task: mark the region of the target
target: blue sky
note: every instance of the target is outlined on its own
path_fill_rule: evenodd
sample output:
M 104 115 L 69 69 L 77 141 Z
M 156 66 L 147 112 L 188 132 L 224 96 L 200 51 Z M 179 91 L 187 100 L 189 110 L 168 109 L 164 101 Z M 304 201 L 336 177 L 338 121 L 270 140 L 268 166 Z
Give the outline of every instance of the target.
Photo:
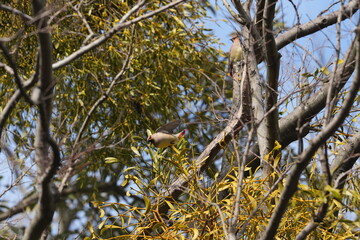
M 209 18 L 213 20 L 206 21 L 208 27 L 213 29 L 214 34 L 220 38 L 221 42 L 225 44 L 222 49 L 227 52 L 231 45 L 230 37 L 229 36 L 235 29 L 239 30 L 240 28 L 238 24 L 233 22 L 227 10 L 224 6 L 222 0 L 210 0 L 212 6 L 218 6 L 215 16 L 209 11 Z M 293 1 L 299 13 L 300 23 L 302 24 L 307 22 L 312 19 L 314 19 L 317 15 L 335 1 L 315 0 L 304 0 L 302 1 Z M 286 23 L 286 27 L 290 27 L 297 23 L 297 18 L 296 13 L 292 4 L 288 1 L 279 1 L 277 5 L 280 11 L 284 13 L 283 19 Z M 332 6 L 331 10 L 335 11 L 339 9 L 339 4 Z

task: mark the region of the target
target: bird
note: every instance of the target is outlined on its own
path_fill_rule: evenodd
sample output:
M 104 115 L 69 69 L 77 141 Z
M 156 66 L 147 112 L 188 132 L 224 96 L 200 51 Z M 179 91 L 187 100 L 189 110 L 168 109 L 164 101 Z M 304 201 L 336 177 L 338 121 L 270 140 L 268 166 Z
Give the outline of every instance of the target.
M 230 49 L 229 56 L 228 71 L 230 75 L 231 76 L 232 76 L 233 68 L 233 64 L 243 59 L 243 49 L 240 40 L 239 36 L 237 34 L 233 34 L 231 38 L 231 40 L 233 43 Z
M 185 129 L 178 133 L 174 134 L 173 135 L 173 130 L 181 124 L 181 120 L 177 120 L 166 124 L 157 129 L 156 132 L 148 137 L 147 141 L 153 144 L 155 147 L 160 148 L 165 148 L 173 145 L 177 143 L 185 134 L 187 130 Z

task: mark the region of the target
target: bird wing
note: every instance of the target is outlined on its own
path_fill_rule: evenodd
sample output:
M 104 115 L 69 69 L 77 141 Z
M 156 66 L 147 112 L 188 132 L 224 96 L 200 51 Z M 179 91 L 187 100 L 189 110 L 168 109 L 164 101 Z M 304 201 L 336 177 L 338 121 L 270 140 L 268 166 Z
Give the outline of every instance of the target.
M 177 121 L 173 121 L 162 126 L 157 129 L 156 132 L 160 132 L 172 134 L 173 130 L 181 124 L 181 120 L 175 120 Z

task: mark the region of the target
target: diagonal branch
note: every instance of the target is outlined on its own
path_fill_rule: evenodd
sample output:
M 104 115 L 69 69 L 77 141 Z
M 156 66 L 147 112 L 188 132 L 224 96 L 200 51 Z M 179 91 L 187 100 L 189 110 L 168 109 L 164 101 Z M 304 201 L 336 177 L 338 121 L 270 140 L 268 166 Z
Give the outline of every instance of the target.
M 339 10 L 324 16 L 320 16 L 313 20 L 301 25 L 298 25 L 288 30 L 286 33 L 282 34 L 276 38 L 276 45 L 278 50 L 293 42 L 295 40 L 311 34 L 316 32 L 327 27 L 336 23 L 340 14 L 342 21 L 349 18 L 353 15 L 359 10 L 360 6 L 360 2 L 357 0 L 352 0 L 344 7 L 343 12 Z
M 20 77 L 17 70 L 17 65 L 12 58 L 8 50 L 5 46 L 3 42 L 0 41 L 0 49 L 2 50 L 5 57 L 9 63 L 13 71 L 15 82 L 20 90 L 21 95 L 22 95 L 29 104 L 32 105 L 33 103 L 32 101 L 26 92 L 26 91 L 23 85 L 23 81 Z
M 115 34 L 121 30 L 131 25 L 139 22 L 143 20 L 151 17 L 185 2 L 187 0 L 178 0 L 168 4 L 158 9 L 130 20 L 128 20 L 132 15 L 138 11 L 141 7 L 145 5 L 146 1 L 145 0 L 141 0 L 128 12 L 124 15 L 117 25 L 113 27 L 113 28 L 106 32 L 100 37 L 92 42 L 84 46 L 78 50 L 74 52 L 67 57 L 53 64 L 52 67 L 55 70 L 65 66 L 70 63 L 79 58 L 86 53 L 90 51 L 105 42 Z
M 8 11 L 20 16 L 23 20 L 30 21 L 34 20 L 33 19 L 32 17 L 26 14 L 19 10 L 12 7 L 8 6 L 4 4 L 0 4 L 0 9 Z
M 333 179 L 335 180 L 333 184 L 335 189 L 341 189 L 344 187 L 346 178 L 347 178 L 349 172 L 355 164 L 355 162 L 359 159 L 360 153 L 360 132 L 357 132 L 345 145 L 341 145 L 339 152 L 336 156 L 334 160 L 335 165 L 333 168 Z M 296 240 L 301 240 L 306 238 L 312 231 L 316 229 L 319 224 L 323 219 L 326 215 L 326 211 L 328 207 L 330 200 L 325 201 L 327 202 L 322 203 L 317 212 L 314 219 L 305 226 L 300 233 L 296 236 Z
M 310 140 L 308 148 L 299 156 L 299 160 L 296 162 L 292 171 L 287 179 L 286 184 L 275 209 L 272 215 L 268 225 L 264 233 L 260 239 L 263 240 L 270 240 L 274 238 L 277 231 L 278 226 L 280 225 L 281 219 L 287 208 L 288 203 L 297 190 L 298 182 L 301 174 L 313 157 L 318 148 L 330 137 L 343 122 L 348 115 L 350 111 L 358 92 L 360 85 L 360 71 L 356 71 L 356 73 L 349 91 L 342 105 L 342 107 L 338 113 L 328 124 L 325 128 L 316 135 L 314 139 Z M 356 70 L 359 70 L 359 55 L 359 44 L 358 46 L 360 32 L 360 28 L 357 29 L 356 45 L 357 53 Z
M 0 114 L 0 137 L 2 134 L 3 130 L 5 126 L 5 124 L 11 113 L 14 109 L 17 103 L 23 95 L 22 95 L 20 90 L 18 89 L 17 89 L 6 104 L 6 105 Z M 38 70 L 36 70 L 34 75 L 28 80 L 24 82 L 24 89 L 27 90 L 34 86 L 38 80 Z
M 230 141 L 233 137 L 237 135 L 239 131 L 244 127 L 243 123 L 241 120 L 243 112 L 242 106 L 241 105 L 237 112 L 234 116 L 229 122 L 225 129 L 219 133 L 205 149 L 195 161 L 195 166 L 197 167 L 197 171 L 195 171 L 187 176 L 180 177 L 171 184 L 168 188 L 168 190 L 162 195 L 167 196 L 166 199 L 174 199 L 178 198 L 183 191 L 184 188 L 193 177 L 200 172 L 204 171 L 215 159 L 217 155 Z M 169 209 L 170 206 L 163 201 L 159 210 L 160 213 L 166 213 Z
M 347 174 L 343 175 L 341 174 L 348 172 L 354 165 L 359 157 L 360 151 L 360 131 L 359 131 L 351 138 L 348 141 L 345 145 L 341 145 L 341 147 L 338 153 L 334 159 L 331 168 L 331 173 L 335 181 L 334 184 L 335 185 L 339 186 L 339 189 L 342 189 L 344 187 Z

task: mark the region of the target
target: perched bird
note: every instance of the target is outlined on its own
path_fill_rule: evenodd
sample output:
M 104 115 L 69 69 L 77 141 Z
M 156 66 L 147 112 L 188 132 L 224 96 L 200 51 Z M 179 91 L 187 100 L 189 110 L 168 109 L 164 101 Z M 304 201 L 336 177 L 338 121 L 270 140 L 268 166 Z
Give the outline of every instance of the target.
M 233 34 L 231 39 L 233 43 L 230 49 L 229 56 L 228 71 L 230 75 L 231 76 L 232 76 L 233 68 L 233 64 L 238 61 L 242 60 L 244 56 L 243 55 L 243 49 L 238 35 L 237 34 Z
M 154 146 L 160 148 L 165 148 L 172 145 L 176 144 L 183 136 L 186 132 L 186 128 L 180 132 L 176 134 L 173 134 L 173 130 L 181 124 L 181 120 L 177 120 L 172 122 L 171 122 L 164 125 L 157 129 L 156 132 L 148 137 L 147 141 L 153 143 Z

